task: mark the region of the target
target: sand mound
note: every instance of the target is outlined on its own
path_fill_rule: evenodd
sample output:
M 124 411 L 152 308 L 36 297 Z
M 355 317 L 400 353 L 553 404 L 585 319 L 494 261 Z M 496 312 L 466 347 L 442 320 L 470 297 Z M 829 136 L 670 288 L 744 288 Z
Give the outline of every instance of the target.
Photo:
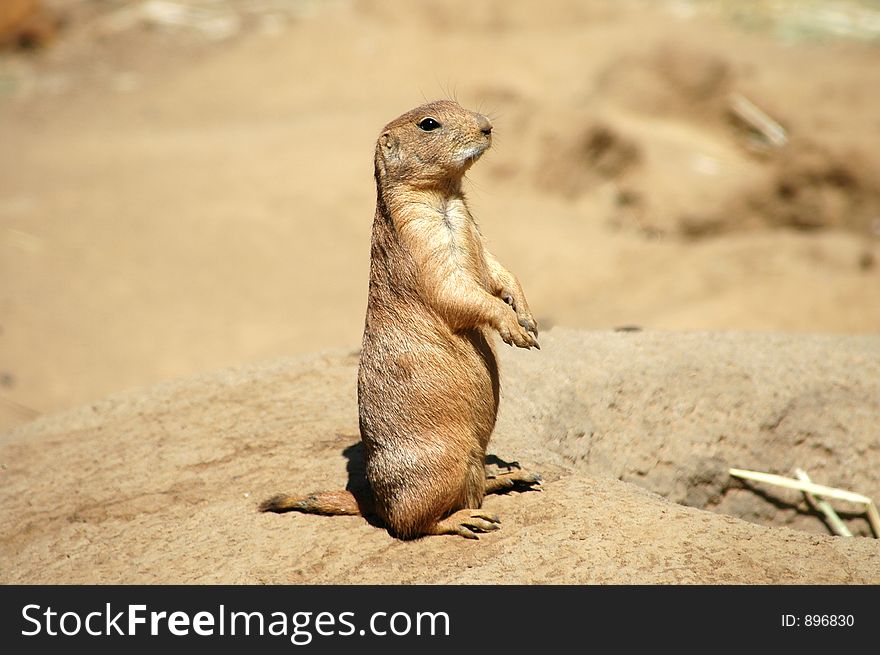
M 875 148 L 858 135 L 872 131 L 872 116 L 858 104 L 850 106 L 847 96 L 834 94 L 813 105 L 791 102 L 792 82 L 780 77 L 758 85 L 751 64 L 730 55 L 730 49 L 693 39 L 691 44 L 661 40 L 619 57 L 597 73 L 584 95 L 583 109 L 559 124 L 563 129 L 547 138 L 535 179 L 539 188 L 557 192 L 569 200 L 596 192 L 601 185 L 610 185 L 616 202 L 610 222 L 649 233 L 701 237 L 737 231 L 785 227 L 800 230 L 843 229 L 867 236 L 880 232 L 880 163 Z M 785 141 L 772 145 L 763 134 L 734 111 L 737 100 L 756 104 L 780 122 Z M 829 106 L 849 119 L 851 135 L 829 130 L 824 118 Z
M 880 497 L 880 478 L 868 465 L 879 454 L 876 427 L 880 422 L 880 340 L 876 337 L 809 337 L 698 333 L 609 333 L 554 330 L 544 336 L 540 353 L 502 349 L 503 405 L 491 452 L 546 474 L 544 491 L 488 498 L 487 506 L 502 515 L 503 529 L 473 542 L 451 537 L 402 543 L 361 518 L 257 514 L 257 502 L 273 492 L 341 487 L 361 476 L 362 456 L 358 445 L 355 388 L 356 354 L 325 354 L 224 371 L 117 396 L 77 410 L 40 419 L 9 434 L 0 448 L 4 483 L 0 492 L 2 582 L 213 582 L 236 583 L 329 582 L 880 583 L 880 541 L 830 537 L 799 499 L 770 489 L 751 491 L 723 475 L 728 464 L 788 473 L 794 464 L 808 469 L 815 480 Z M 718 512 L 814 531 L 756 525 Z M 848 518 L 854 532 L 868 531 L 861 518 Z

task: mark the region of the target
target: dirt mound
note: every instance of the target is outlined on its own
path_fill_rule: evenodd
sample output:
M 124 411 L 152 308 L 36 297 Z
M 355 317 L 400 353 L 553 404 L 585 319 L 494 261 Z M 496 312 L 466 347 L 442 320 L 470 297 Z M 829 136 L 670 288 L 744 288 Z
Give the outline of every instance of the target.
M 609 475 L 644 487 L 675 502 L 715 510 L 769 525 L 785 525 L 820 534 L 828 530 L 798 492 L 747 489 L 728 475 L 728 468 L 748 468 L 791 476 L 798 466 L 829 484 L 880 495 L 880 474 L 873 465 L 880 453 L 877 425 L 880 418 L 880 341 L 876 338 L 790 337 L 771 335 L 641 333 L 585 336 L 576 332 L 554 331 L 552 349 L 567 353 L 576 363 L 561 364 L 554 358 L 539 377 L 531 366 L 547 366 L 547 362 L 511 360 L 507 396 L 550 400 L 544 407 L 531 400 L 529 411 L 540 417 L 534 437 L 576 469 L 595 475 Z M 862 514 L 852 518 L 850 527 L 855 534 L 872 534 Z M 711 356 L 699 344 L 711 342 Z
M 6 527 L 0 546 L 2 582 L 443 583 L 875 583 L 880 582 L 880 540 L 848 539 L 751 524 L 730 516 L 673 503 L 642 487 L 658 490 L 674 501 L 724 510 L 770 521 L 822 532 L 822 522 L 795 500 L 773 490 L 748 491 L 724 478 L 724 467 L 732 463 L 783 472 L 794 463 L 807 467 L 817 481 L 844 484 L 877 498 L 880 485 L 868 462 L 876 461 L 880 400 L 880 346 L 876 337 L 804 337 L 682 333 L 583 333 L 555 330 L 544 336 L 539 354 L 502 349 L 502 410 L 491 450 L 501 458 L 545 473 L 544 491 L 491 497 L 485 505 L 502 516 L 503 528 L 476 541 L 442 537 L 403 543 L 361 518 L 258 514 L 257 502 L 274 492 L 339 488 L 363 476 L 356 415 L 356 354 L 325 354 L 226 371 L 117 396 L 71 412 L 45 418 L 14 431 L 0 447 L 4 483 L 0 489 L 0 519 Z
M 866 160 L 862 152 L 838 153 L 820 145 L 807 142 L 797 142 L 786 148 L 775 157 L 769 183 L 760 188 L 747 191 L 745 210 L 757 213 L 770 226 L 781 226 L 805 230 L 826 229 L 849 229 L 867 235 L 880 235 L 880 171 L 876 161 Z
M 712 124 L 723 118 L 727 110 L 726 100 L 737 84 L 737 74 L 733 64 L 726 56 L 707 47 L 662 41 L 642 51 L 624 55 L 615 59 L 597 75 L 594 82 L 596 94 L 621 106 L 649 115 L 663 114 L 671 117 L 700 119 Z
M 641 162 L 641 150 L 635 140 L 628 138 L 607 124 L 597 122 L 575 133 L 573 137 L 563 139 L 557 136 L 550 138 L 545 149 L 544 159 L 539 168 L 537 180 L 540 187 L 560 193 L 571 199 L 589 191 L 605 181 L 621 181 Z M 618 200 L 619 204 L 628 204 L 638 199 L 637 192 L 628 189 L 619 193 Z
M 700 237 L 745 230 L 788 228 L 800 230 L 841 229 L 872 237 L 880 235 L 880 159 L 872 142 L 839 142 L 839 135 L 809 129 L 820 109 L 792 106 L 785 97 L 786 87 L 758 88 L 748 63 L 731 59 L 723 45 L 684 45 L 663 41 L 640 52 L 616 58 L 595 76 L 588 98 L 602 100 L 573 113 L 566 132 L 549 135 L 535 179 L 539 187 L 572 199 L 610 186 L 615 203 L 608 222 L 650 233 Z M 769 111 L 773 132 L 768 134 L 743 118 L 739 102 Z M 868 113 L 851 112 L 855 130 L 873 130 L 873 120 Z M 843 97 L 832 97 L 828 102 L 844 104 Z M 570 124 L 580 125 L 571 133 Z

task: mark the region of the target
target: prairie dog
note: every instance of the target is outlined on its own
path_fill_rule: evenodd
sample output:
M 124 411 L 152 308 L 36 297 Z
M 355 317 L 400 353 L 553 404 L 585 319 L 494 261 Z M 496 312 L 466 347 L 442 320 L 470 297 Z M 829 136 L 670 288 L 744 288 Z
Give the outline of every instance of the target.
M 324 492 L 307 496 L 276 496 L 261 504 L 262 511 L 300 511 L 328 514 L 357 514 L 372 508 L 395 536 L 406 539 L 427 535 L 456 534 L 470 538 L 499 527 L 499 518 L 481 509 L 484 494 L 520 487 L 527 488 L 540 483 L 540 476 L 517 469 L 488 478 L 485 468 L 486 449 L 495 424 L 499 400 L 499 374 L 490 334 L 497 332 L 506 343 L 527 349 L 538 348 L 536 324 L 518 280 L 490 254 L 469 211 L 462 188 L 463 175 L 492 144 L 492 124 L 486 116 L 466 110 L 453 101 L 440 100 L 417 107 L 386 125 L 376 143 L 374 165 L 377 199 L 372 235 L 369 293 L 358 375 L 359 420 L 372 499 L 357 498 L 349 491 Z

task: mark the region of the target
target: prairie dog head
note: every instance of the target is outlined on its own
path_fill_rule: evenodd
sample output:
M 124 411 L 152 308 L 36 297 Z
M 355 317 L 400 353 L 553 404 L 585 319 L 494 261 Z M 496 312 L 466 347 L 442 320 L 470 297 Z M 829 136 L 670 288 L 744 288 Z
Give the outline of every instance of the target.
M 431 187 L 459 181 L 466 171 L 491 145 L 492 124 L 486 116 L 465 109 L 455 102 L 447 100 L 439 100 L 420 106 L 400 116 L 385 127 L 376 144 L 375 157 L 375 175 L 379 185 L 402 184 L 417 187 Z

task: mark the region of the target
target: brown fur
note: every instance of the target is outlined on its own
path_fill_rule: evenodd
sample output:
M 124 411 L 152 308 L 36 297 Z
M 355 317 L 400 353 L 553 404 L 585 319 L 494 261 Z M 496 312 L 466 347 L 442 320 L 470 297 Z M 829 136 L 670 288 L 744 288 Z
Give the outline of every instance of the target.
M 366 468 L 376 512 L 397 537 L 453 533 L 475 538 L 474 532 L 498 528 L 498 518 L 479 510 L 488 485 L 485 470 L 486 449 L 496 420 L 499 398 L 498 368 L 490 338 L 494 330 L 508 343 L 524 348 L 537 347 L 537 327 L 518 281 L 486 250 L 482 236 L 468 210 L 461 184 L 465 172 L 491 144 L 491 124 L 485 116 L 465 110 L 453 101 L 437 101 L 418 107 L 387 124 L 378 140 L 375 153 L 377 204 L 373 228 L 369 294 L 358 382 L 360 429 L 366 453 Z M 277 497 L 264 504 L 263 510 L 280 511 L 287 509 L 324 513 L 340 504 L 339 493 L 352 497 L 342 505 L 357 508 L 350 492 L 332 492 L 305 498 Z M 492 478 L 487 491 L 500 491 L 518 484 L 533 485 L 541 478 L 519 471 Z M 426 130 L 425 118 L 432 118 L 440 127 Z
M 56 34 L 59 22 L 52 12 L 42 6 L 40 0 L 0 0 L 0 49 L 26 49 L 42 47 L 52 41 Z

